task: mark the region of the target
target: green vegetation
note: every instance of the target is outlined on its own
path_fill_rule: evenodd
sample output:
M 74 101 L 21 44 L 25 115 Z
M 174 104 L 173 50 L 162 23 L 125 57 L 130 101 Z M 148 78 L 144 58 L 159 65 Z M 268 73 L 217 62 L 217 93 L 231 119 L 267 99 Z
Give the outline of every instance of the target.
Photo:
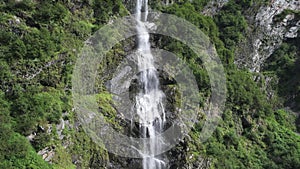
M 273 54 L 268 60 L 265 65 L 265 70 L 266 72 L 275 74 L 279 80 L 278 86 L 276 90 L 283 101 L 285 106 L 290 106 L 298 111 L 300 108 L 300 77 L 299 73 L 300 69 L 299 63 L 300 61 L 299 52 L 300 48 L 299 44 L 300 42 L 298 37 L 297 39 L 284 42 L 279 49 L 276 50 Z
M 189 2 L 179 3 L 163 8 L 164 12 L 174 14 L 188 20 L 197 26 L 204 32 L 209 35 L 216 47 L 218 53 L 224 64 L 227 74 L 227 97 L 226 110 L 223 115 L 222 120 L 214 134 L 205 144 L 197 143 L 196 138 L 198 138 L 200 128 L 197 124 L 191 135 L 193 139 L 189 145 L 195 161 L 199 160 L 196 156 L 212 158 L 212 168 L 299 168 L 300 146 L 300 139 L 299 135 L 295 134 L 295 116 L 288 111 L 282 110 L 275 110 L 282 106 L 283 101 L 274 97 L 274 100 L 268 100 L 265 91 L 261 91 L 263 83 L 259 83 L 254 80 L 257 75 L 246 70 L 241 70 L 237 69 L 233 62 L 235 50 L 238 43 L 244 40 L 246 30 L 248 26 L 247 22 L 243 13 L 243 9 L 250 7 L 253 3 L 249 1 L 232 1 L 228 2 L 213 19 L 200 14 L 201 10 L 197 9 Z M 296 57 L 300 48 L 294 47 L 300 43 L 297 41 L 284 46 L 275 52 L 273 57 L 274 61 L 267 62 L 274 73 L 278 75 L 280 79 L 278 88 L 273 88 L 278 91 L 279 96 L 291 97 L 296 94 L 295 101 L 300 94 L 298 94 L 298 73 Z M 166 49 L 172 51 L 190 59 L 189 63 L 192 69 L 195 70 L 196 79 L 201 76 L 197 81 L 201 89 L 205 88 L 202 92 L 206 93 L 209 86 L 206 73 L 201 66 L 201 61 L 193 59 L 194 55 L 182 44 L 171 40 L 166 42 Z M 298 106 L 300 102 L 297 102 L 293 105 Z M 290 104 L 290 99 L 285 101 Z
M 290 107 L 293 111 L 299 111 L 300 109 L 300 65 L 299 67 L 300 57 L 299 52 L 300 48 L 299 43 L 300 43 L 299 38 L 291 40 L 288 40 L 281 45 L 281 47 L 276 50 L 268 60 L 264 66 L 264 69 L 267 74 L 272 74 L 274 77 L 274 79 L 278 79 L 278 86 L 273 87 L 279 98 L 280 102 L 280 106 L 286 106 Z M 297 129 L 298 133 L 300 130 L 300 117 L 296 121 Z
M 85 133 L 80 125 L 76 123 L 76 116 L 72 109 L 71 94 L 71 76 L 75 60 L 85 40 L 98 29 L 112 19 L 129 14 L 121 0 L 113 0 L 109 1 L 97 0 L 68 1 L 64 0 L 48 1 L 44 0 L 38 1 L 24 0 L 19 2 L 8 0 L 0 2 L 0 114 L 0 168 L 77 168 L 104 168 L 108 166 L 109 161 L 118 157 L 110 158 L 110 154 L 102 147 L 94 143 Z M 234 59 L 237 46 L 245 37 L 245 32 L 250 25 L 247 23 L 245 9 L 267 1 L 230 0 L 215 17 L 204 16 L 200 13 L 209 0 L 176 0 L 173 5 L 165 6 L 160 1 L 151 1 L 151 6 L 157 10 L 179 16 L 191 22 L 208 35 L 215 46 L 225 68 L 227 77 L 227 98 L 226 107 L 220 123 L 213 136 L 206 143 L 200 143 L 197 139 L 201 130 L 202 121 L 193 128 L 190 134 L 190 139 L 186 139 L 190 154 L 194 155 L 192 159 L 187 159 L 187 163 L 193 163 L 203 157 L 211 159 L 211 168 L 279 168 L 300 168 L 300 137 L 295 132 L 300 130 L 300 120 L 283 107 L 287 106 L 296 111 L 300 110 L 299 43 L 299 36 L 293 40 L 288 40 L 269 58 L 264 67 L 264 75 L 273 77 L 279 80 L 278 84 L 272 85 L 275 97 L 267 98 L 263 82 L 254 81 L 258 75 L 247 70 L 238 69 L 234 63 Z M 203 106 L 210 94 L 210 89 L 209 79 L 200 59 L 185 45 L 175 40 L 164 37 L 159 37 L 161 41 L 157 44 L 160 48 L 175 52 L 188 63 L 193 71 L 200 89 L 201 100 Z M 114 109 L 111 105 L 111 95 L 106 92 L 102 81 L 111 77 L 104 76 L 97 80 L 97 101 L 107 121 L 111 123 L 116 130 L 123 130 Z M 126 52 L 122 51 L 126 41 L 114 47 L 100 66 L 100 73 L 107 73 L 103 70 L 110 66 L 114 69 Z M 37 152 L 49 146 L 56 152 L 51 163 L 45 162 Z M 61 118 L 68 122 L 62 132 L 63 138 L 59 136 L 57 127 L 61 122 Z M 27 141 L 26 136 L 37 133 L 33 141 Z M 282 18 L 292 11 L 285 11 L 278 19 Z
M 0 112 L 0 142 L 1 146 L 0 151 L 0 168 L 9 168 L 7 169 L 14 168 L 52 168 L 48 163 L 43 160 L 41 156 L 37 155 L 35 151 L 26 138 L 18 133 L 14 131 L 13 127 L 14 121 L 10 114 L 11 103 L 7 102 L 3 92 L 0 92 L 0 105 L 1 103 Z
M 295 20 L 299 20 L 300 18 L 300 13 L 299 11 L 295 11 L 287 9 L 286 8 L 283 12 L 275 16 L 274 20 L 277 21 L 275 22 L 282 21 L 287 15 L 294 14 L 295 16 Z
M 103 161 L 108 161 L 103 149 L 99 147 L 85 134 L 81 128 L 66 128 L 62 131 L 64 138 L 60 139 L 56 131 L 56 125 L 60 123 L 62 118 L 75 125 L 75 117 L 72 111 L 71 94 L 71 77 L 73 65 L 77 54 L 82 46 L 85 39 L 114 16 L 125 16 L 128 12 L 119 0 L 107 2 L 107 6 L 103 5 L 104 1 L 40 1 L 24 0 L 19 2 L 9 0 L 0 2 L 0 9 L 1 13 L 0 20 L 0 88 L 1 92 L 0 133 L 1 146 L 0 151 L 0 168 L 76 168 L 72 161 L 82 168 L 87 168 L 91 166 L 106 166 L 98 157 L 103 157 Z M 51 165 L 43 160 L 36 152 L 50 146 L 55 152 Z M 36 133 L 33 141 L 29 142 L 25 136 Z M 68 145 L 67 152 L 65 146 Z M 93 158 L 95 162 L 91 162 Z

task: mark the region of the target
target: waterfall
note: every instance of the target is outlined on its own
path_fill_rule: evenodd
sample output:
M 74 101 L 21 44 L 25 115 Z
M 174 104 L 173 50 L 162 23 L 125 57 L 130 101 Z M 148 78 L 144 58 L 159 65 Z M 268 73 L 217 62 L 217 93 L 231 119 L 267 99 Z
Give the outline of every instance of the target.
M 137 0 L 136 7 L 136 19 L 137 23 L 136 27 L 137 31 L 137 46 L 138 58 L 139 80 L 140 90 L 136 97 L 135 96 L 136 102 L 136 111 L 139 118 L 139 128 L 142 138 L 150 138 L 150 144 L 144 143 L 143 147 L 143 151 L 140 151 L 141 155 L 143 158 L 143 169 L 160 169 L 165 168 L 165 162 L 154 155 L 160 151 L 163 140 L 158 141 L 151 138 L 155 138 L 157 134 L 162 133 L 165 120 L 165 112 L 163 102 L 163 100 L 165 97 L 164 93 L 160 90 L 159 85 L 159 81 L 156 70 L 154 66 L 154 59 L 151 53 L 149 38 L 150 36 L 147 30 L 146 26 L 148 14 L 148 0 Z

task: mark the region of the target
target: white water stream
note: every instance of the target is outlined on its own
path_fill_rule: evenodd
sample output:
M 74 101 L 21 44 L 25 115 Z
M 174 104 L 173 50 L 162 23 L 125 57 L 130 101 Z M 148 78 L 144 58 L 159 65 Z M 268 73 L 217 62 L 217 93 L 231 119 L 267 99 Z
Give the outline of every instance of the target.
M 136 17 L 137 23 L 136 27 L 137 31 L 138 51 L 138 68 L 140 73 L 139 76 L 139 83 L 141 87 L 139 92 L 136 97 L 136 111 L 139 118 L 140 129 L 141 137 L 146 138 L 154 138 L 161 132 L 162 132 L 165 121 L 165 112 L 163 102 L 165 96 L 163 92 L 159 89 L 159 81 L 156 70 L 154 66 L 154 59 L 151 53 L 149 38 L 150 36 L 147 30 L 146 26 L 148 14 L 148 0 L 137 0 L 136 7 Z M 158 141 L 155 139 L 151 139 L 150 144 L 144 143 L 143 147 L 143 151 L 140 151 L 143 158 L 143 169 L 160 169 L 165 168 L 165 162 L 155 156 L 156 152 L 160 152 L 162 140 Z

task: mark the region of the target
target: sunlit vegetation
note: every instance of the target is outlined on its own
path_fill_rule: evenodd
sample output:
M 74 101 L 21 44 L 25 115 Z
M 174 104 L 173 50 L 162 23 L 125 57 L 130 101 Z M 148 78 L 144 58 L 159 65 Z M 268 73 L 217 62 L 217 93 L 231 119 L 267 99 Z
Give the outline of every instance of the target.
M 103 148 L 97 145 L 84 133 L 83 129 L 77 126 L 63 131 L 68 136 L 63 140 L 69 143 L 69 148 L 64 148 L 55 131 L 55 126 L 64 118 L 74 125 L 76 117 L 72 110 L 71 81 L 72 70 L 77 56 L 85 40 L 99 28 L 114 18 L 129 14 L 121 0 L 95 0 L 69 1 L 65 0 L 49 1 L 38 1 L 24 0 L 19 2 L 8 0 L 0 2 L 0 135 L 0 168 L 66 168 L 76 168 L 75 164 L 81 168 L 93 167 L 97 168 L 106 167 L 109 160 L 109 155 Z M 270 74 L 279 79 L 279 83 L 272 86 L 275 94 L 274 100 L 267 98 L 266 91 L 262 90 L 262 85 L 255 80 L 256 74 L 236 68 L 234 61 L 236 47 L 245 37 L 246 30 L 249 26 L 246 20 L 244 9 L 266 1 L 230 0 L 215 17 L 203 16 L 200 12 L 208 2 L 207 0 L 182 0 L 165 7 L 160 1 L 151 2 L 151 6 L 157 10 L 182 17 L 195 25 L 210 37 L 211 41 L 215 46 L 226 70 L 227 98 L 226 107 L 219 125 L 211 138 L 205 144 L 197 141 L 201 128 L 199 124 L 189 133 L 194 140 L 189 140 L 188 144 L 195 157 L 190 162 L 200 157 L 208 157 L 211 161 L 211 168 L 254 168 L 295 169 L 300 167 L 300 137 L 295 133 L 297 129 L 295 125 L 298 121 L 298 132 L 300 121 L 288 110 L 283 108 L 288 106 L 295 110 L 300 110 L 300 82 L 299 37 L 294 40 L 286 41 L 270 58 L 267 62 L 264 69 L 264 74 Z M 202 95 L 206 97 L 210 95 L 209 79 L 201 61 L 183 44 L 177 41 L 167 38 L 159 46 L 173 52 L 185 58 L 193 71 Z M 97 95 L 100 108 L 107 114 L 107 120 L 117 128 L 116 119 L 114 110 L 110 105 L 111 96 L 104 92 Z M 51 146 L 55 147 L 56 154 L 52 164 L 45 162 L 37 152 L 42 149 Z M 118 57 L 107 58 L 107 62 L 113 64 L 118 62 Z M 31 142 L 25 137 L 33 133 L 37 133 L 36 138 Z M 119 56 L 123 55 L 121 45 L 114 50 Z M 48 126 L 52 126 L 52 132 L 46 132 Z M 206 98 L 202 98 L 202 106 Z M 99 90 L 104 90 L 102 85 Z

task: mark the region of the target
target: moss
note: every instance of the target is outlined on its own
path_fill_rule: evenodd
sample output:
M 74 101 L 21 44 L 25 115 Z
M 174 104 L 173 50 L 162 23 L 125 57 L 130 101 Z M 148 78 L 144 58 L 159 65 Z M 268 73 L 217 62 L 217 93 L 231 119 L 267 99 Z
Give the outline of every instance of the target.
M 91 137 L 81 130 L 79 132 L 75 132 L 73 135 L 72 141 L 71 150 L 70 154 L 72 154 L 72 159 L 77 163 L 77 167 L 87 168 L 91 165 L 90 162 L 95 157 L 97 157 L 98 163 L 101 167 L 105 168 L 107 164 L 109 159 L 108 157 L 108 153 L 104 150 L 103 146 L 100 146 L 97 142 L 97 144 L 90 138 Z
M 101 110 L 100 111 L 104 116 L 106 121 L 111 124 L 114 128 L 115 129 L 120 131 L 122 128 L 122 126 L 118 123 L 121 121 L 118 121 L 117 116 L 117 112 L 114 107 L 113 104 L 114 104 L 112 98 L 112 94 L 108 92 L 102 92 L 98 94 L 97 93 L 96 98 L 97 102 Z
M 76 167 L 72 162 L 72 160 L 70 152 L 66 151 L 67 150 L 60 145 L 57 145 L 55 148 L 55 154 L 53 159 L 52 160 L 53 164 L 54 162 L 54 168 L 57 169 L 76 169 Z

